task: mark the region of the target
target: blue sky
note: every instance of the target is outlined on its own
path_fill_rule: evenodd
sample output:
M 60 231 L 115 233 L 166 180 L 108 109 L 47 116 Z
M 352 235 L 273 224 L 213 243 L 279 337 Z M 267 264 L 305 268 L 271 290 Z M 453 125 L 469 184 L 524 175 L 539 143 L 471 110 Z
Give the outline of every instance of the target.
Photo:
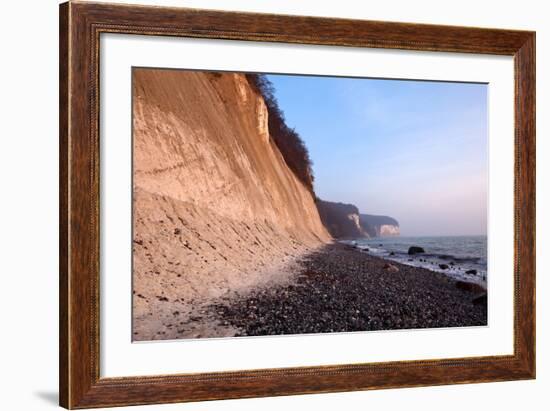
M 277 99 L 289 126 L 296 128 L 308 147 L 314 165 L 316 194 L 322 199 L 355 204 L 363 213 L 389 215 L 400 221 L 402 235 L 455 235 L 486 234 L 487 218 L 487 85 L 481 84 L 302 76 L 268 75 L 275 87 Z

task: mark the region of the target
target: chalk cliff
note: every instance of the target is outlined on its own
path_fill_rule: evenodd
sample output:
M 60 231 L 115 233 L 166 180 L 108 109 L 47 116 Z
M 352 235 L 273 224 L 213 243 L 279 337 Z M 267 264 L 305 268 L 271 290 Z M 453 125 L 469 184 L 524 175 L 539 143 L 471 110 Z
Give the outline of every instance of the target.
M 360 222 L 363 229 L 367 232 L 370 237 L 397 236 L 401 235 L 400 234 L 400 229 L 399 224 L 397 220 L 391 217 L 385 216 L 372 215 L 364 214 L 360 214 Z
M 364 214 L 360 214 L 359 210 L 355 205 L 321 200 L 317 198 L 316 202 L 322 222 L 333 237 L 339 239 L 368 237 L 397 236 L 400 234 L 398 221 L 391 217 Z
M 221 296 L 229 289 L 238 290 L 272 279 L 269 274 L 274 264 L 282 264 L 330 240 L 330 236 L 322 223 L 312 194 L 288 167 L 281 153 L 270 137 L 268 125 L 268 112 L 262 96 L 251 87 L 244 75 L 149 69 L 133 69 L 133 86 L 134 244 L 133 263 L 134 305 L 134 340 L 179 337 L 174 326 L 174 302 L 181 302 L 182 306 L 197 299 Z
M 317 199 L 317 206 L 323 223 L 331 235 L 335 238 L 351 238 L 368 237 L 368 235 L 360 224 L 360 217 L 358 208 L 355 205 L 335 202 L 325 201 Z

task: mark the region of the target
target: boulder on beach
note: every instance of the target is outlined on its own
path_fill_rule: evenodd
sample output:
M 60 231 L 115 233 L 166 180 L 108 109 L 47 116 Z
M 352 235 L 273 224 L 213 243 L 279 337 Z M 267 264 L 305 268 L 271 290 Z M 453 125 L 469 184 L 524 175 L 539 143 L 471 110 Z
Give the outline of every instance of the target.
M 439 268 L 445 270 L 449 268 L 450 267 L 446 264 L 439 264 Z
M 481 293 L 486 292 L 485 288 L 482 286 L 478 284 L 464 281 L 457 281 L 455 285 L 456 285 L 456 288 L 466 291 L 473 292 Z
M 399 268 L 392 264 L 386 263 L 383 268 L 387 271 L 390 272 L 399 272 Z
M 477 274 L 477 270 L 475 269 L 472 269 L 468 270 L 465 272 L 466 274 L 475 275 Z
M 411 246 L 410 248 L 409 246 L 408 253 L 410 255 L 412 255 L 420 253 L 424 253 L 425 251 L 422 247 L 416 246 Z

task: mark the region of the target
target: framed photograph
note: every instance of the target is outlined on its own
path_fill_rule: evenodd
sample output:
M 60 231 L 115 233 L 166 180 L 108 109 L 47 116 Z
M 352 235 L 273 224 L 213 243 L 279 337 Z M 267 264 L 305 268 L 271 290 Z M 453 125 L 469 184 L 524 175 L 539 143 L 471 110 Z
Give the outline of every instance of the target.
M 214 11 L 193 9 L 69 2 L 60 7 L 60 405 L 69 409 L 528 379 L 535 378 L 535 32 Z

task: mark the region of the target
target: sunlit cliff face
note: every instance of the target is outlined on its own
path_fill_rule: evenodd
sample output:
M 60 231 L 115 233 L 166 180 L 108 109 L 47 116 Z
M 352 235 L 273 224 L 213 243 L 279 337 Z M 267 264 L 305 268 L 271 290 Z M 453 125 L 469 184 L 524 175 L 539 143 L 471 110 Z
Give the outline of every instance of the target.
M 147 322 L 169 320 L 171 314 L 166 311 L 158 295 L 171 301 L 178 299 L 209 298 L 259 281 L 255 276 L 273 264 L 287 261 L 324 244 L 330 237 L 321 221 L 312 195 L 289 168 L 278 148 L 269 137 L 268 114 L 263 98 L 251 88 L 243 74 L 219 74 L 172 70 L 136 69 L 134 73 L 133 132 L 133 173 L 134 231 L 133 264 L 135 325 L 143 331 L 158 328 Z

